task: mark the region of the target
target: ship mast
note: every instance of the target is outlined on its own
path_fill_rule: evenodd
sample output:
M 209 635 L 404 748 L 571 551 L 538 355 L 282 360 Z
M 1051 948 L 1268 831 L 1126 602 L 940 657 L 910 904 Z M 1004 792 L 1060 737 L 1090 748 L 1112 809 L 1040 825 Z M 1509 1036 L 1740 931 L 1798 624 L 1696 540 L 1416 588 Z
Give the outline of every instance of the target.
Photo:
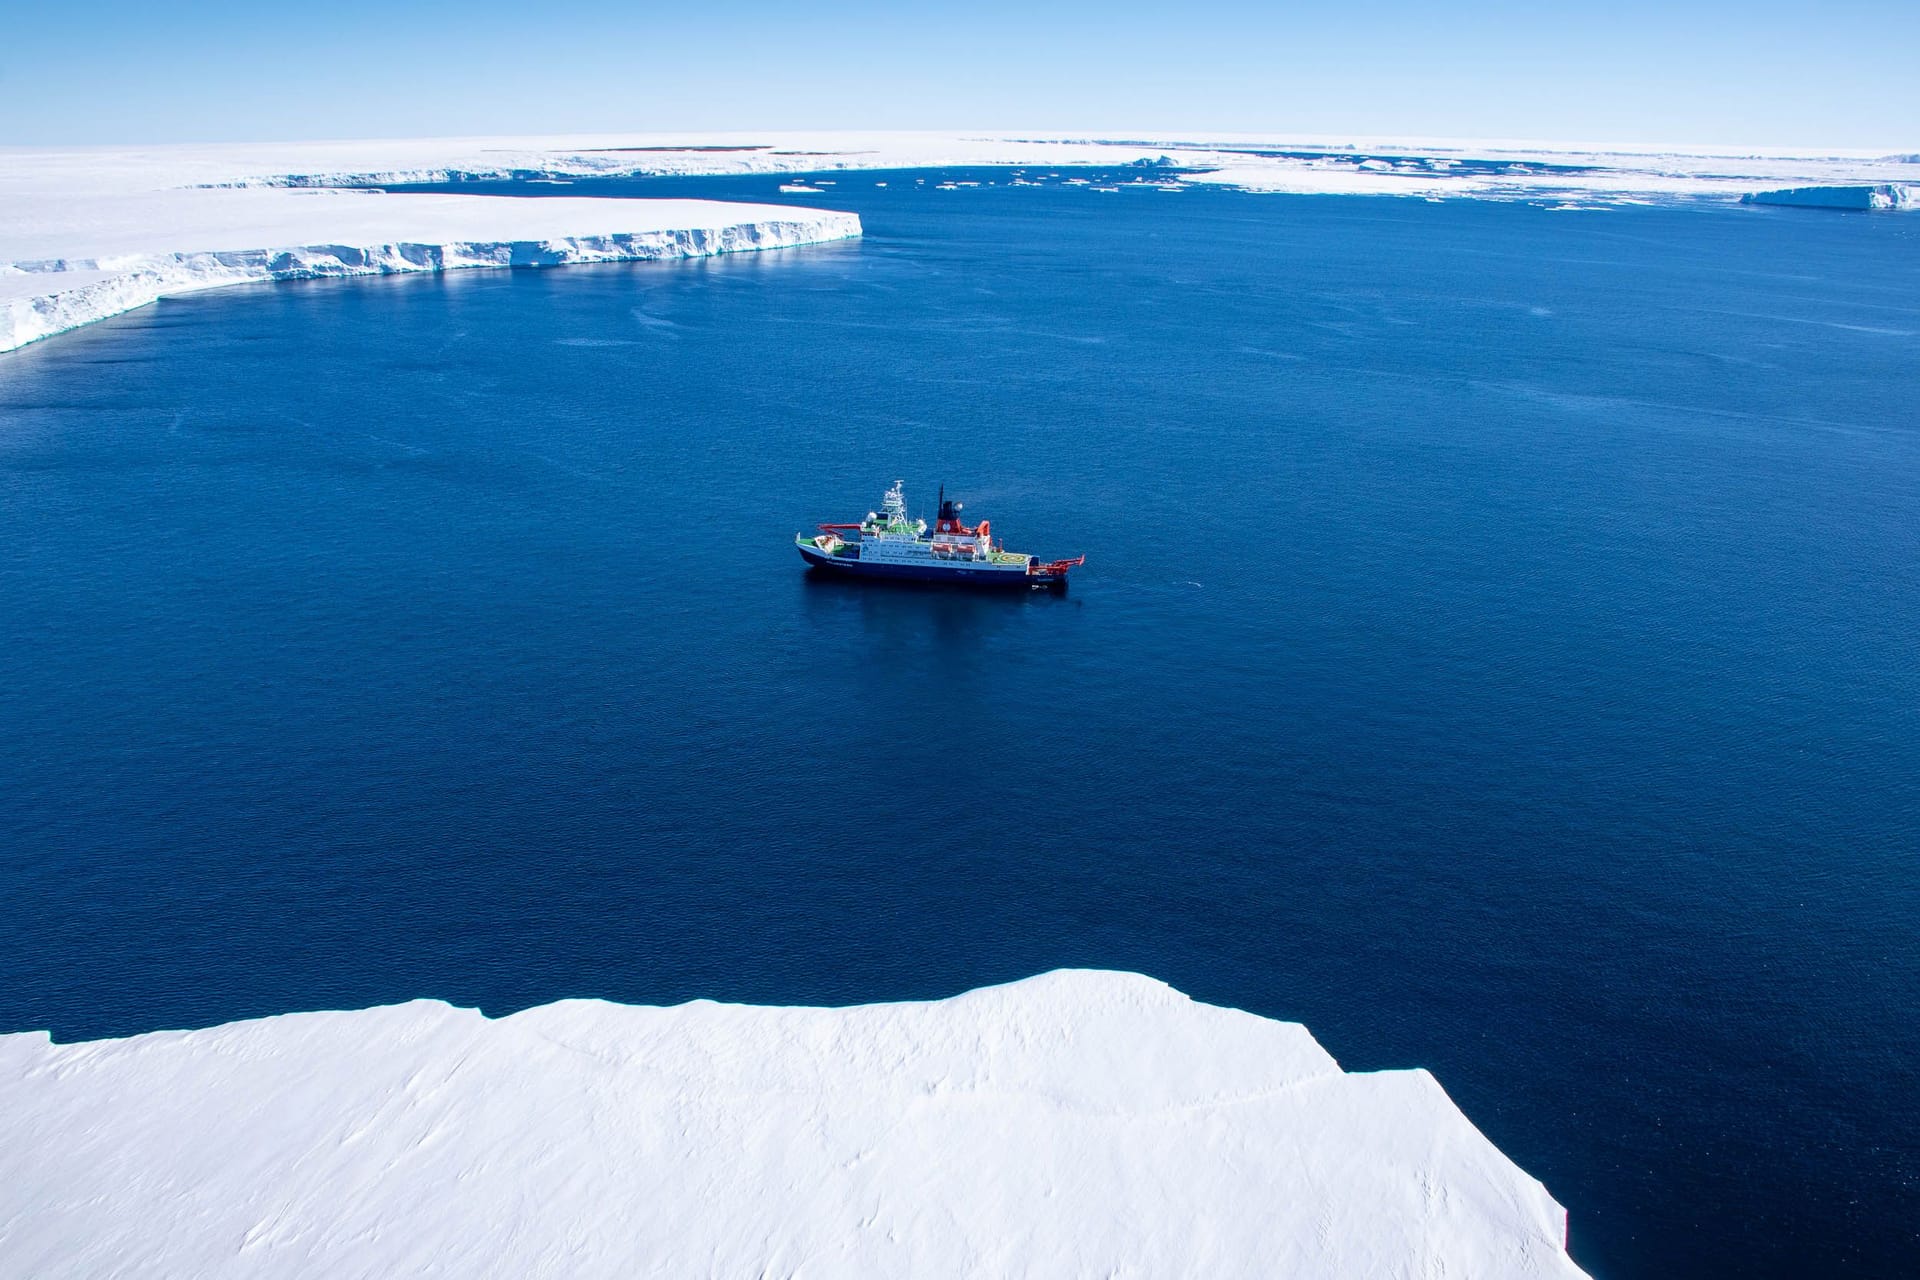
M 903 525 L 908 523 L 905 505 L 902 480 L 896 480 L 893 486 L 886 493 L 883 502 L 883 508 L 890 522 L 897 522 Z

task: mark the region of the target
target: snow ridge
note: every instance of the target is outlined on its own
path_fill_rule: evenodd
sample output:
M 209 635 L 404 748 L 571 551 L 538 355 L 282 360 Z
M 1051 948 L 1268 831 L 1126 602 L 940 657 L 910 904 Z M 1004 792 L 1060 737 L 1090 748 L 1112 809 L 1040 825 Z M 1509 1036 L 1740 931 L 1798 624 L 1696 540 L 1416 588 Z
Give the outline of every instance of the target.
M 281 248 L 120 256 L 106 259 L 54 259 L 0 265 L 0 352 L 171 296 L 221 286 L 258 281 L 494 267 L 525 267 L 615 261 L 685 258 L 808 244 L 858 236 L 861 229 L 856 214 L 783 210 L 785 216 L 716 225 L 516 240 L 399 241 L 373 244 L 312 244 Z
M 55 1046 L 43 1032 L 0 1037 L 0 1273 L 54 1278 L 112 1274 L 301 1277 L 420 1274 L 541 1276 L 732 1275 L 1580 1276 L 1564 1250 L 1565 1215 L 1539 1184 L 1498 1153 L 1423 1070 L 1345 1074 L 1303 1027 L 1201 1004 L 1141 975 L 1066 970 L 941 1001 L 828 1009 L 695 1004 L 656 1009 L 574 999 L 495 1019 L 430 1000 L 353 1012 L 299 1014 L 111 1041 Z

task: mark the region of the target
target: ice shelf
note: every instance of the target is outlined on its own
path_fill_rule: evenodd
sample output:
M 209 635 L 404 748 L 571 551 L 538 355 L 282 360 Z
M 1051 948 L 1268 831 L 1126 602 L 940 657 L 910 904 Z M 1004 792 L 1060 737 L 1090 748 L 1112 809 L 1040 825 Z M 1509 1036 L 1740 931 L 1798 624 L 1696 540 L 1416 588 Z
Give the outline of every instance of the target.
M 857 216 L 792 207 L 581 197 L 543 199 L 456 194 L 380 193 L 365 188 L 505 179 L 564 184 L 597 177 L 811 175 L 860 170 L 1014 166 L 1037 178 L 1072 167 L 1124 168 L 1122 186 L 1174 191 L 1207 183 L 1257 192 L 1541 201 L 1563 209 L 1701 198 L 1731 202 L 1762 191 L 1872 189 L 1901 204 L 1920 183 L 1920 157 L 1904 152 L 1308 135 L 1171 135 L 1122 138 L 884 132 L 592 135 L 87 148 L 0 148 L 0 351 L 176 293 L 239 282 L 300 276 L 663 257 L 807 243 L 860 234 Z M 821 188 L 790 182 L 786 193 L 813 197 Z
M 689 257 L 817 243 L 861 234 L 855 214 L 709 201 L 496 197 L 331 190 L 180 188 L 63 194 L 43 191 L 29 202 L 40 216 L 16 206 L 0 218 L 0 352 L 173 295 L 263 280 Z
M 663 1009 L 573 999 L 494 1019 L 430 1000 L 352 1012 L 303 1013 L 112 1041 L 56 1045 L 43 1032 L 0 1036 L 0 1274 L 41 1276 L 154 1275 L 313 1277 L 420 1274 L 542 1276 L 1077 1276 L 1574 1277 L 1561 1206 L 1481 1135 L 1425 1070 L 1345 1073 L 1302 1026 L 1194 1002 L 1156 980 L 1118 972 L 1061 971 L 944 1000 L 841 1008 L 754 1007 L 700 1002 Z

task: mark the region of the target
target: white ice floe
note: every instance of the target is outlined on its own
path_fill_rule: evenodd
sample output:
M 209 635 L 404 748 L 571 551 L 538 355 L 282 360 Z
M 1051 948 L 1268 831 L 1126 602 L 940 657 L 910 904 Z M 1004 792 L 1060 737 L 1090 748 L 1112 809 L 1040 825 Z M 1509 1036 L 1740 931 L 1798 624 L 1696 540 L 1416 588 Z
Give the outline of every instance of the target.
M 1368 169 L 1341 158 L 1280 163 L 1230 159 L 1218 167 L 1190 175 L 1189 181 L 1268 193 L 1328 195 L 1469 196 L 1488 193 L 1488 184 L 1471 178 L 1450 178 L 1438 173 L 1414 175 Z
M 941 1001 L 829 1009 L 692 1004 L 666 1009 L 571 1000 L 496 1019 L 429 1000 L 356 1012 L 299 1014 L 129 1039 L 55 1046 L 41 1032 L 0 1037 L 0 1273 L 35 1277 L 444 1275 L 555 1276 L 1078 1276 L 1573 1277 L 1560 1206 L 1481 1135 L 1424 1070 L 1345 1074 L 1301 1026 L 1200 1004 L 1139 975 L 1069 970 Z

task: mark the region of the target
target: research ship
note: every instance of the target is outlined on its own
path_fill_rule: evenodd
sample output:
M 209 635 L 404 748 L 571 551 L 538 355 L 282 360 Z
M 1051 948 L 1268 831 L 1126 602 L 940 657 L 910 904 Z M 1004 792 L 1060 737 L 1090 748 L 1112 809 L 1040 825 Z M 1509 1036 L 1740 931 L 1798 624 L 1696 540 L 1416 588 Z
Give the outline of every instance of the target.
M 809 566 L 824 575 L 986 588 L 1065 591 L 1070 570 L 1084 563 L 1085 557 L 1044 562 L 1031 555 L 1007 551 L 993 540 L 988 520 L 971 527 L 960 520 L 961 503 L 946 499 L 941 487 L 936 522 L 930 536 L 925 521 L 908 517 L 901 481 L 886 492 L 881 510 L 856 523 L 820 524 L 816 535 L 796 534 L 796 547 Z

